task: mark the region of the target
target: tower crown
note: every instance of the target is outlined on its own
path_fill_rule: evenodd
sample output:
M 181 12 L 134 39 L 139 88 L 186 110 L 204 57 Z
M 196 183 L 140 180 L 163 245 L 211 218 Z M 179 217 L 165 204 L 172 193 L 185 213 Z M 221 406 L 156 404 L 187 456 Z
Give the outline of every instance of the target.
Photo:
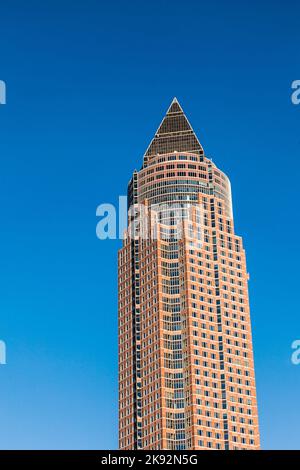
M 147 165 L 147 163 L 152 156 L 159 154 L 164 154 L 176 151 L 181 152 L 190 152 L 198 154 L 203 154 L 203 149 L 196 135 L 176 97 L 174 97 L 168 110 L 161 123 L 144 156 L 144 165 Z

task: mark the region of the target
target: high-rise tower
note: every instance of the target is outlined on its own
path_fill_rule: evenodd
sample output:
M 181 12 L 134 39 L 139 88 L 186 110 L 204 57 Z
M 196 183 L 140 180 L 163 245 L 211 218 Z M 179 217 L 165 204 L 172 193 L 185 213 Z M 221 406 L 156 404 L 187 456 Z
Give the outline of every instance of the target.
M 206 156 L 178 101 L 174 99 L 146 152 L 141 170 L 135 171 L 128 186 L 129 226 L 119 256 L 119 449 L 259 449 L 259 432 L 254 369 L 245 254 L 241 238 L 234 233 L 230 183 L 226 175 Z

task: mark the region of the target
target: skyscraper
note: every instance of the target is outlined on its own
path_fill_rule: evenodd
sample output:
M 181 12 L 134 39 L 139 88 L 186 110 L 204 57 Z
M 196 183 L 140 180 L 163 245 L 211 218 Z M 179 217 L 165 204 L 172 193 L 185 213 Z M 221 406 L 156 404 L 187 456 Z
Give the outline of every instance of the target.
M 248 294 L 246 260 L 241 238 L 235 234 L 233 219 L 230 183 L 226 175 L 208 158 L 176 98 L 174 98 L 145 154 L 142 169 L 134 172 L 128 187 L 129 224 L 118 259 L 119 307 L 119 449 L 233 449 L 259 449 L 259 431 Z

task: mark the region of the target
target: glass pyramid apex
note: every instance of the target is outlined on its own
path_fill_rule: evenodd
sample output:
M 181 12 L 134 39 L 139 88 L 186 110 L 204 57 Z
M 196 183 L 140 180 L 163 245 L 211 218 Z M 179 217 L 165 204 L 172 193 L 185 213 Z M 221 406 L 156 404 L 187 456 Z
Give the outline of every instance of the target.
M 154 155 L 170 153 L 175 151 L 180 152 L 189 152 L 201 155 L 203 154 L 203 149 L 182 108 L 176 98 L 174 98 L 146 152 L 144 158 L 144 166 Z

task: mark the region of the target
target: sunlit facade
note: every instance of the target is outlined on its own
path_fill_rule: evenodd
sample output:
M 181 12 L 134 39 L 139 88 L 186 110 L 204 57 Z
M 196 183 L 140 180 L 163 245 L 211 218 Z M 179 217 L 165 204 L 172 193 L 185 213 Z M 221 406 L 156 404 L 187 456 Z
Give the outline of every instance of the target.
M 141 170 L 135 171 L 128 186 L 129 216 L 129 228 L 118 258 L 119 310 L 119 449 L 164 449 L 177 450 L 218 449 L 222 450 L 259 449 L 260 444 L 248 292 L 248 278 L 245 255 L 241 237 L 235 235 L 229 178 L 207 157 L 178 101 L 174 99 L 146 152 Z M 147 237 L 134 223 L 141 204 L 146 207 Z

